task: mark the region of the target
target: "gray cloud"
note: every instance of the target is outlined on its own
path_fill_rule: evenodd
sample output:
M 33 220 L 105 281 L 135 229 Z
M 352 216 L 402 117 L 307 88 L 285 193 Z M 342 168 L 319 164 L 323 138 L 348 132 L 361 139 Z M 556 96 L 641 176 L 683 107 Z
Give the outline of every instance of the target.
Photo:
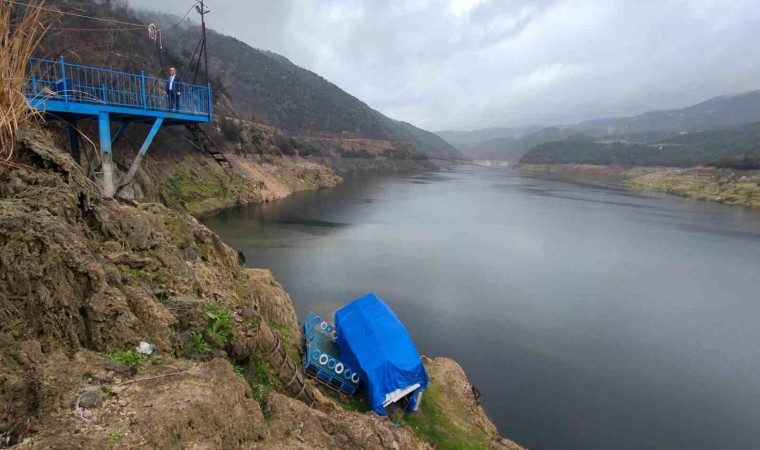
M 569 123 L 596 117 L 630 115 L 650 110 L 685 106 L 713 96 L 760 88 L 760 53 L 756 49 L 760 35 L 760 4 L 755 0 L 397 0 L 306 0 L 254 1 L 206 0 L 213 13 L 208 18 L 211 27 L 263 49 L 272 50 L 321 75 L 387 115 L 429 129 L 463 129 L 493 126 Z M 181 14 L 190 6 L 191 0 L 166 0 L 159 5 L 153 0 L 131 0 L 131 5 Z

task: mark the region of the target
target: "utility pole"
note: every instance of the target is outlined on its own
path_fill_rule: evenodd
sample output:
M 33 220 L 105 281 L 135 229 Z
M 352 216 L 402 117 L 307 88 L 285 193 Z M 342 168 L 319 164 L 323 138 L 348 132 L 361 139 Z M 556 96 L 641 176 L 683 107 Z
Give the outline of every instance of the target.
M 208 63 L 207 56 L 206 38 L 205 15 L 211 12 L 207 9 L 204 4 L 205 0 L 199 0 L 200 5 L 196 5 L 196 11 L 201 15 L 202 33 L 202 43 L 201 52 L 204 58 L 204 68 L 206 85 L 208 85 L 209 81 Z

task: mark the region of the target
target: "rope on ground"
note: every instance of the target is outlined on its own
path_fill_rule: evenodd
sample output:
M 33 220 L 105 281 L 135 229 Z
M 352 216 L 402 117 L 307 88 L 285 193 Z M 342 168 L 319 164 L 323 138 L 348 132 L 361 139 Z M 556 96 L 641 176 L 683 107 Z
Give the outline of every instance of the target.
M 153 380 L 157 379 L 186 374 L 191 370 L 198 366 L 193 366 L 192 368 L 184 370 L 184 371 L 166 374 L 155 376 L 143 378 L 132 380 L 127 381 L 116 384 L 114 386 L 128 385 L 140 382 Z
M 73 412 L 75 416 L 76 416 L 86 423 L 90 423 L 91 421 L 90 417 L 91 415 L 90 411 L 81 407 L 80 406 L 80 395 L 78 395 L 74 411 Z

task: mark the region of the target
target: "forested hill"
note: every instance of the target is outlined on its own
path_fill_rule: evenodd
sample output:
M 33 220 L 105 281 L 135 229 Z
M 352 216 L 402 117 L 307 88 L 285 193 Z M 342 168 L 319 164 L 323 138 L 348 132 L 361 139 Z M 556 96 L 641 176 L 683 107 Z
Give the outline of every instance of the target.
M 410 143 L 429 156 L 448 158 L 463 158 L 461 152 L 436 135 L 408 124 L 388 118 L 320 76 L 294 64 L 285 57 L 268 51 L 258 50 L 239 40 L 210 30 L 208 36 L 209 71 L 215 84 L 225 91 L 243 118 L 275 126 L 295 135 L 304 135 L 334 137 L 357 137 Z M 190 61 L 200 34 L 200 27 L 190 24 L 174 28 L 171 33 L 165 33 L 163 41 L 165 47 L 179 54 L 182 61 Z M 161 28 L 169 29 L 179 18 L 162 14 L 142 12 L 143 20 L 154 22 Z M 192 77 L 195 69 L 181 66 L 185 78 Z
M 627 135 L 627 139 L 613 139 L 591 140 L 570 139 L 544 143 L 533 148 L 521 159 L 520 163 L 537 164 L 578 164 L 664 166 L 690 167 L 700 165 L 709 165 L 742 169 L 760 169 L 760 122 L 754 123 L 725 128 L 682 134 L 676 137 L 667 138 L 655 143 L 646 143 L 644 139 L 634 139 L 637 135 Z

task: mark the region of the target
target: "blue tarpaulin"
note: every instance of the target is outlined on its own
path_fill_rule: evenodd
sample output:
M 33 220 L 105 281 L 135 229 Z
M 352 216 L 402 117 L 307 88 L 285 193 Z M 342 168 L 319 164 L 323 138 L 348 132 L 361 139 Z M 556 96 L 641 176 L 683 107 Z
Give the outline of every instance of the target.
M 356 371 L 365 384 L 371 406 L 378 414 L 387 415 L 383 404 L 386 399 L 386 395 L 419 384 L 419 391 L 427 388 L 429 379 L 421 359 L 406 329 L 388 305 L 375 295 L 370 293 L 350 303 L 337 311 L 335 315 L 335 322 L 337 333 L 337 341 L 341 354 L 341 360 Z

